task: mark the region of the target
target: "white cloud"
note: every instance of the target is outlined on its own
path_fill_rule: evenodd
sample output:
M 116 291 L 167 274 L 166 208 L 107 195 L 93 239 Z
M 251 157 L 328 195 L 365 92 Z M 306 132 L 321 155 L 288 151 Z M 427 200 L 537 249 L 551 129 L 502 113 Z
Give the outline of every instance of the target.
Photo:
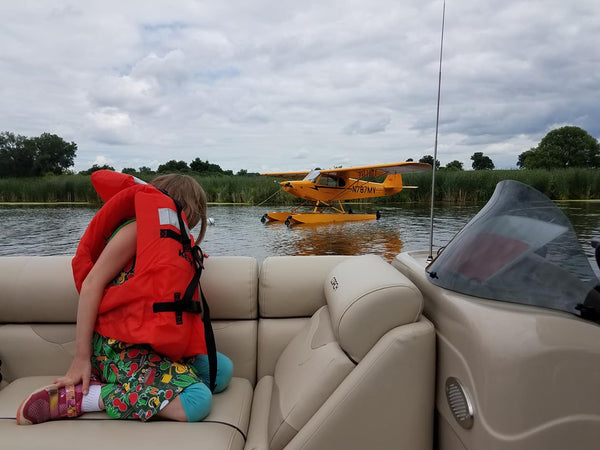
M 3 48 L 0 58 L 0 120 L 5 130 L 30 136 L 52 131 L 78 144 L 77 169 L 86 169 L 102 154 L 117 167 L 155 166 L 170 159 L 192 160 L 198 156 L 232 170 L 266 171 L 270 167 L 291 170 L 342 165 L 394 162 L 433 153 L 442 1 L 344 0 L 293 2 L 252 1 L 202 2 L 187 0 L 149 4 L 140 0 L 91 2 L 59 0 L 29 8 L 22 2 L 1 2 L 0 9 L 4 24 L 0 32 Z M 600 105 L 595 94 L 600 83 L 596 37 L 600 34 L 600 4 L 594 0 L 573 0 L 566 9 L 558 0 L 507 1 L 499 3 L 457 0 L 447 4 L 439 143 L 441 164 L 457 159 L 470 168 L 470 156 L 478 150 L 490 155 L 497 167 L 513 167 L 519 154 L 537 143 L 556 124 L 577 125 L 600 137 Z
M 98 155 L 94 160 L 93 164 L 96 165 L 101 166 L 108 165 L 110 166 L 114 164 L 114 161 L 102 155 Z
M 106 107 L 98 110 L 89 112 L 86 116 L 89 133 L 92 137 L 102 143 L 109 144 L 125 143 L 131 140 L 130 133 L 132 126 L 132 121 L 130 117 L 127 113 L 111 107 Z

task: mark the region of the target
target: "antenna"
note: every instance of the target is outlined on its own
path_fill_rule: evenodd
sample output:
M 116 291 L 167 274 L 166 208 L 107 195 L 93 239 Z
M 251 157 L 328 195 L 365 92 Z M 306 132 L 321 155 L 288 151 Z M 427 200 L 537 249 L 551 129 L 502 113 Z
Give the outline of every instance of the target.
M 437 101 L 436 127 L 435 132 L 435 138 L 432 175 L 431 198 L 430 221 L 429 255 L 426 261 L 431 262 L 433 259 L 433 232 L 434 210 L 434 202 L 435 182 L 436 166 L 437 158 L 438 138 L 440 103 L 442 71 L 443 41 L 444 36 L 445 14 L 446 1 L 444 0 L 443 7 L 440 50 L 439 65 L 438 90 Z

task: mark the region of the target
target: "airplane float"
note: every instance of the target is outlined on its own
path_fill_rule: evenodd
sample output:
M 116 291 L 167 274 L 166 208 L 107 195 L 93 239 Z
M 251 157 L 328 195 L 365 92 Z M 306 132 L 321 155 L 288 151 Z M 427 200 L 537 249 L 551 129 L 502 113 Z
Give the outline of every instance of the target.
M 398 163 L 307 171 L 262 173 L 261 175 L 282 178 L 286 180 L 279 183 L 285 192 L 304 200 L 302 204 L 290 211 L 265 213 L 261 218 L 262 222 L 270 221 L 283 222 L 288 226 L 300 223 L 326 223 L 378 219 L 380 214 L 353 214 L 351 210 L 345 211 L 342 205 L 341 201 L 387 196 L 395 194 L 406 188 L 416 188 L 416 186 L 404 186 L 402 182 L 402 173 L 430 171 L 432 167 L 428 163 L 400 162 Z M 382 177 L 386 178 L 381 182 L 367 181 L 366 178 Z M 312 211 L 306 212 L 298 211 L 305 205 L 312 205 Z

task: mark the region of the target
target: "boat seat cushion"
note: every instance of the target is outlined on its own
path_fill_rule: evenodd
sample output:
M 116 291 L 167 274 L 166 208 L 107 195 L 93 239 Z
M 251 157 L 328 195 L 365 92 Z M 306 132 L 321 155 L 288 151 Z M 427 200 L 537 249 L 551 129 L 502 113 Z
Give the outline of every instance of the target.
M 285 349 L 276 364 L 269 411 L 268 430 L 268 441 L 270 450 L 282 449 L 306 423 L 344 379 L 354 369 L 354 364 L 344 353 L 335 340 L 329 317 L 328 309 L 325 305 L 317 311 L 306 325 L 292 340 Z
M 365 255 L 343 261 L 332 269 L 325 284 L 325 295 L 329 309 L 333 332 L 342 349 L 356 362 L 360 361 L 383 335 L 395 327 L 415 322 L 419 320 L 423 305 L 422 295 L 414 284 L 380 257 L 375 255 Z
M 355 257 L 341 262 L 332 269 L 325 281 L 325 295 L 328 305 L 320 308 L 286 347 L 278 359 L 274 371 L 268 418 L 267 440 L 270 449 L 282 449 L 298 432 L 319 409 L 381 337 L 393 328 L 419 320 L 422 304 L 422 296 L 412 283 L 378 256 Z
M 22 377 L 0 390 L 0 436 L 10 436 L 14 440 L 18 435 L 20 444 L 19 448 L 34 448 L 33 443 L 46 449 L 65 449 L 65 435 L 69 439 L 67 447 L 72 448 L 85 448 L 91 442 L 101 442 L 109 435 L 114 442 L 120 442 L 118 436 L 127 436 L 123 442 L 138 442 L 144 449 L 161 449 L 176 445 L 175 436 L 183 437 L 187 440 L 196 440 L 193 448 L 208 450 L 220 449 L 239 450 L 243 449 L 248 430 L 253 391 L 253 387 L 247 379 L 234 377 L 226 390 L 214 396 L 210 414 L 203 422 L 192 424 L 167 421 L 153 421 L 152 436 L 148 436 L 148 426 L 142 422 L 110 419 L 105 412 L 87 413 L 75 419 L 55 421 L 33 426 L 20 426 L 16 424 L 15 416 L 20 402 L 36 389 L 51 384 L 55 377 L 51 376 Z

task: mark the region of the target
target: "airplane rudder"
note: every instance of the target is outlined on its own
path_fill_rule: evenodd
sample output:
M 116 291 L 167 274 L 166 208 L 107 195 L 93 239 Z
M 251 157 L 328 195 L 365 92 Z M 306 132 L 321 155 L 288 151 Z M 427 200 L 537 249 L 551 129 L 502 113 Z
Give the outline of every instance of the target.
M 386 188 L 402 188 L 403 185 L 402 180 L 402 175 L 398 173 L 399 174 L 389 174 L 385 179 L 382 185 Z

